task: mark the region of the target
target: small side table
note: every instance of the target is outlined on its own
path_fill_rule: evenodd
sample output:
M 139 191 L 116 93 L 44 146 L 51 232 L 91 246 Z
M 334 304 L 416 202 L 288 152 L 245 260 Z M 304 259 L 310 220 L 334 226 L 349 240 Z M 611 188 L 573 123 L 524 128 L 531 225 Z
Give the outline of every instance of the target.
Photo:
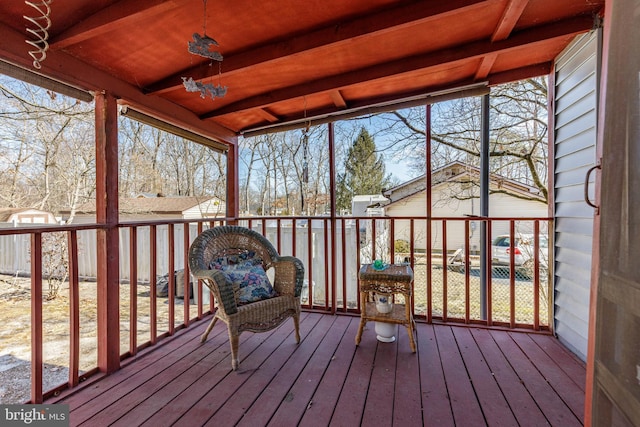
M 361 318 L 357 335 L 354 344 L 359 345 L 366 321 L 372 321 L 405 325 L 408 332 L 411 350 L 415 353 L 416 349 L 414 338 L 415 325 L 411 308 L 411 301 L 413 277 L 413 272 L 409 265 L 389 265 L 385 270 L 375 270 L 371 264 L 366 264 L 361 267 L 359 274 L 360 281 Z M 392 298 L 395 294 L 404 295 L 404 304 L 393 304 L 393 309 L 388 313 L 380 313 L 376 310 L 376 306 L 372 299 L 376 295 L 384 295 Z

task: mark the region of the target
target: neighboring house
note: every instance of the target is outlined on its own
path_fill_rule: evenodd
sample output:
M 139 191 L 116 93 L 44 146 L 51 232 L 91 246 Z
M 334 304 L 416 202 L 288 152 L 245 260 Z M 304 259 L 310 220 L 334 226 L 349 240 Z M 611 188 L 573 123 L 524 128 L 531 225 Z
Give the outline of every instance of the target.
M 453 162 L 432 172 L 431 207 L 431 216 L 436 219 L 432 226 L 432 245 L 434 249 L 442 248 L 442 222 L 436 218 L 467 217 L 480 215 L 479 182 L 480 172 L 479 168 L 458 162 Z M 548 206 L 536 188 L 492 173 L 490 180 L 489 217 L 548 217 Z M 386 216 L 398 217 L 407 216 L 426 216 L 426 184 L 425 175 L 416 178 L 390 189 L 383 191 L 383 195 L 390 200 L 384 207 Z M 464 222 L 452 220 L 447 222 L 447 250 L 452 251 L 464 247 L 465 239 Z M 426 221 L 415 221 L 414 226 L 414 233 L 416 240 L 416 249 L 426 249 Z M 471 221 L 470 226 L 470 251 L 479 251 L 480 246 L 479 231 L 480 221 Z M 509 233 L 508 222 L 494 222 L 490 238 Z M 397 221 L 396 226 L 396 236 L 404 234 L 409 241 L 409 221 Z M 524 221 L 518 226 L 517 233 L 529 233 L 533 232 L 531 221 Z M 546 223 L 540 229 L 546 232 Z
M 119 199 L 120 221 L 179 219 L 194 219 L 224 217 L 226 210 L 225 202 L 216 197 L 209 196 L 199 197 L 170 197 L 141 195 L 135 198 Z M 73 219 L 73 223 L 84 223 L 95 222 L 96 209 L 94 200 L 79 206 Z M 71 211 L 61 211 L 64 220 L 68 219 Z
M 53 214 L 50 212 L 29 208 L 0 208 L 0 226 L 5 227 L 9 226 L 31 224 L 56 224 L 57 222 Z

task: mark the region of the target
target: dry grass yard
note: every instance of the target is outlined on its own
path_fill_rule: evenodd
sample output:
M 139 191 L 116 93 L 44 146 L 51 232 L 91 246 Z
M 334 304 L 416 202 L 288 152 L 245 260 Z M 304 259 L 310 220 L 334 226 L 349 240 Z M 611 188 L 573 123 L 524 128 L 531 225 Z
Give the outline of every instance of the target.
M 28 400 L 30 388 L 31 330 L 30 278 L 25 278 L 0 275 L 0 404 L 22 403 Z M 43 301 L 43 354 L 44 360 L 43 389 L 47 390 L 68 381 L 69 352 L 69 290 L 68 283 L 63 283 L 56 298 Z M 80 372 L 91 369 L 97 365 L 96 314 L 96 282 L 81 282 L 79 291 L 80 299 Z M 149 285 L 139 285 L 137 291 L 137 308 L 138 312 L 137 333 L 138 344 L 148 341 L 150 336 L 149 327 Z M 120 328 L 121 354 L 129 350 L 129 321 L 130 293 L 128 284 L 122 284 L 120 291 L 121 311 Z M 169 311 L 168 298 L 157 298 L 158 334 L 166 332 L 169 326 Z M 184 317 L 184 307 L 182 299 L 176 299 L 175 308 L 175 325 L 181 323 Z M 197 315 L 197 307 L 191 304 L 190 311 L 192 319 Z M 47 294 L 45 282 L 43 293 Z

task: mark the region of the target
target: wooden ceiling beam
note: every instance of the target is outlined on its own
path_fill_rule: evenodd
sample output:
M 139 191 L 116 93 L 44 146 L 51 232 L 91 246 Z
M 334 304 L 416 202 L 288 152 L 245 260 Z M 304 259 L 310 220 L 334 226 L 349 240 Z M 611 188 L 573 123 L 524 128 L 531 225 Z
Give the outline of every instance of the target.
M 529 2 L 529 0 L 510 0 L 507 4 L 492 36 L 491 41 L 494 42 L 503 40 L 509 37 Z
M 161 14 L 177 7 L 174 1 L 160 0 L 153 0 L 131 1 L 123 0 L 103 9 L 60 34 L 51 39 L 49 44 L 52 50 L 64 48 L 116 29 L 122 25 L 129 25 L 142 19 L 147 20 L 151 17 Z
M 593 23 L 591 16 L 580 16 L 567 19 L 535 28 L 522 31 L 505 40 L 494 43 L 487 40 L 472 43 L 425 54 L 376 65 L 329 78 L 292 86 L 242 100 L 201 115 L 202 119 L 214 118 L 222 115 L 255 108 L 260 108 L 289 99 L 338 90 L 344 87 L 395 75 L 416 71 L 434 66 L 450 64 L 493 54 L 503 54 L 520 48 L 560 37 L 565 37 L 581 33 L 591 28 Z
M 231 144 L 237 143 L 237 137 L 234 131 L 215 123 L 203 122 L 194 113 L 174 103 L 158 97 L 149 97 L 143 94 L 140 89 L 84 62 L 79 60 L 63 51 L 50 50 L 47 54 L 46 60 L 41 62 L 41 69 L 36 73 L 32 66 L 33 59 L 28 54 L 29 46 L 24 41 L 24 35 L 5 25 L 0 22 L 0 38 L 3 42 L 0 46 L 0 58 L 24 69 L 86 91 L 107 91 L 137 110 L 176 126 L 215 140 Z
M 532 76 L 538 76 L 547 75 L 551 72 L 553 64 L 552 62 L 545 62 L 547 63 L 536 64 L 499 73 L 497 73 L 487 76 L 487 79 L 489 86 L 493 86 L 525 79 L 529 78 Z
M 491 53 L 483 57 L 475 75 L 475 80 L 482 80 L 486 78 L 490 73 L 493 66 L 498 56 L 498 53 Z
M 451 86 L 436 88 L 428 93 L 423 90 L 406 93 L 403 101 L 398 101 L 398 98 L 377 98 L 364 101 L 355 106 L 350 106 L 348 110 L 337 111 L 327 107 L 310 111 L 307 117 L 290 117 L 285 122 L 274 125 L 261 126 L 245 129 L 240 132 L 245 138 L 269 133 L 278 132 L 329 123 L 334 121 L 355 118 L 367 114 L 377 114 L 392 111 L 399 109 L 408 108 L 465 97 L 480 96 L 489 93 L 489 87 L 478 85 L 465 85 L 464 82 L 459 82 L 459 86 Z
M 406 4 L 391 10 L 385 10 L 336 25 L 325 27 L 302 35 L 259 47 L 248 51 L 225 57 L 223 65 L 223 76 L 231 76 L 237 73 L 247 73 L 249 68 L 258 65 L 263 66 L 269 62 L 316 49 L 332 46 L 334 49 L 341 44 L 350 44 L 356 39 L 374 34 L 381 34 L 396 29 L 408 26 L 412 26 L 441 18 L 446 15 L 476 8 L 483 8 L 487 6 L 487 1 L 473 0 L 453 0 L 445 2 L 417 2 Z M 210 76 L 210 70 L 198 64 L 175 74 L 145 88 L 146 92 L 155 94 L 170 91 L 183 85 L 181 77 L 186 75 L 190 76 L 196 81 Z
M 261 117 L 262 117 L 266 120 L 271 123 L 276 123 L 280 121 L 280 118 L 270 112 L 265 108 L 261 108 L 256 110 Z
M 347 104 L 340 90 L 335 90 L 330 92 L 330 95 L 335 107 L 340 108 L 346 108 Z

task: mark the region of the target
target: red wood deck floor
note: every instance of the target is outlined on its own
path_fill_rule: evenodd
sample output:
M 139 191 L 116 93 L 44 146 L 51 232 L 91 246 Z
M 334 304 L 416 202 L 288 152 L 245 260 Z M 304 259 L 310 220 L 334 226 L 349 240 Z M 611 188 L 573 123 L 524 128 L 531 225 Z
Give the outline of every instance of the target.
M 259 334 L 245 333 L 240 336 L 240 369 L 231 371 L 228 340 L 224 324 L 219 321 L 205 344 L 200 344 L 199 337 L 207 323 L 182 331 L 169 343 L 140 357 L 111 375 L 56 401 L 69 404 L 71 425 L 98 426 L 264 426 L 473 426 L 582 426 L 585 373 L 585 366 L 551 336 L 452 326 L 417 324 L 417 353 L 411 353 L 405 328 L 400 327 L 395 343 L 381 343 L 376 340 L 372 324 L 368 324 L 359 347 L 354 344 L 359 318 L 303 312 L 301 322 L 301 343 L 297 346 L 292 334 L 293 324 L 290 320 L 273 332 Z

